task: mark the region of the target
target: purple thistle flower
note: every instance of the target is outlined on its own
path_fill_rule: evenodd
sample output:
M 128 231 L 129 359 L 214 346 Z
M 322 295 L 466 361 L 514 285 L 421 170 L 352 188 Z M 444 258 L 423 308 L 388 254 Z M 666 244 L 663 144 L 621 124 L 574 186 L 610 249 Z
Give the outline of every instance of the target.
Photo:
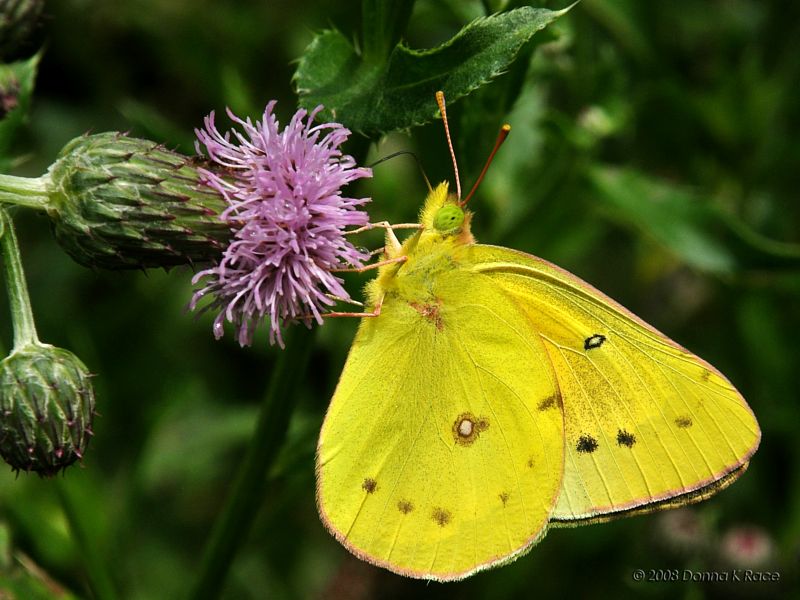
M 310 328 L 309 314 L 320 324 L 326 308 L 336 303 L 328 295 L 350 298 L 341 281 L 330 270 L 346 266 L 361 266 L 370 256 L 359 250 L 344 237 L 344 229 L 349 226 L 361 226 L 368 222 L 368 213 L 358 208 L 370 198 L 349 198 L 341 196 L 341 187 L 356 179 L 371 176 L 371 169 L 357 167 L 353 157 L 341 153 L 339 147 L 351 133 L 339 123 L 311 124 L 322 106 L 309 113 L 299 109 L 282 132 L 272 112 L 276 101 L 270 101 L 260 121 L 242 120 L 228 110 L 228 115 L 244 132 L 233 130 L 223 135 L 216 128 L 213 111 L 204 121 L 205 129 L 197 129 L 197 151 L 202 154 L 201 144 L 211 160 L 224 168 L 224 176 L 201 168 L 201 180 L 222 194 L 229 205 L 220 217 L 232 227 L 234 237 L 217 265 L 196 274 L 193 283 L 204 280 L 203 287 L 195 291 L 189 307 L 194 310 L 204 296 L 213 295 L 214 299 L 201 310 L 221 309 L 212 326 L 217 340 L 224 334 L 223 322 L 228 321 L 238 328 L 237 338 L 241 346 L 251 345 L 255 328 L 267 317 L 270 322 L 270 344 L 276 341 L 283 347 L 280 325 L 303 317 Z

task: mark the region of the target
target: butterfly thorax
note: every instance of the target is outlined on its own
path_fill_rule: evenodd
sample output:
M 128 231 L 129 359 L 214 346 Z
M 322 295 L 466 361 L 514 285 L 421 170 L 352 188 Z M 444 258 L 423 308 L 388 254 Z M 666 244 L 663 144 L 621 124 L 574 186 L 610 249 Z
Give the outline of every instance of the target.
M 380 269 L 378 277 L 368 285 L 369 299 L 373 305 L 382 298 L 398 298 L 410 303 L 431 300 L 435 295 L 435 282 L 442 273 L 459 268 L 475 240 L 470 231 L 471 214 L 460 207 L 455 196 L 448 193 L 448 183 L 442 183 L 430 192 L 420 214 L 422 228 L 406 239 L 399 249 L 393 250 L 387 245 L 386 258 L 406 257 L 405 261 L 384 266 Z

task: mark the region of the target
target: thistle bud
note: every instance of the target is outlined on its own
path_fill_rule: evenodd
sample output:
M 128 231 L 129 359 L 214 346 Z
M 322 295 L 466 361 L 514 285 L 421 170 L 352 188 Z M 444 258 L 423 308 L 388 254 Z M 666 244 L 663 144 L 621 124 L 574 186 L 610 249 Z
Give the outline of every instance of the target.
M 31 343 L 15 351 L 0 363 L 0 456 L 16 470 L 33 471 L 46 476 L 53 475 L 84 455 L 92 432 L 91 426 L 95 407 L 95 399 L 88 370 L 76 356 L 67 350 L 40 343 Z
M 231 228 L 218 217 L 227 206 L 221 193 L 201 183 L 196 161 L 153 142 L 112 132 L 79 137 L 68 143 L 43 179 L 48 198 L 46 209 L 53 222 L 54 232 L 59 243 L 74 260 L 86 266 L 114 269 L 162 267 L 211 261 L 219 257 L 231 237 Z

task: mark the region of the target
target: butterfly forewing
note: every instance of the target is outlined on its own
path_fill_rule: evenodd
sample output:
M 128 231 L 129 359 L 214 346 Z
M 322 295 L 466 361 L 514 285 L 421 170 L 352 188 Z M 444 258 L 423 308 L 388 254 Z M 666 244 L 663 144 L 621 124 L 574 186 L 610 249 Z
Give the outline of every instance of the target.
M 520 554 L 543 535 L 561 486 L 564 455 L 563 422 L 555 377 L 544 341 L 534 335 L 516 301 L 492 288 L 473 286 L 474 274 L 458 268 L 432 279 L 430 293 L 415 299 L 387 296 L 380 317 L 363 321 L 323 425 L 318 451 L 318 503 L 327 526 L 350 550 L 369 561 L 406 575 L 444 580 L 457 579 Z
M 562 490 L 550 520 L 557 522 L 576 522 L 659 504 L 676 505 L 682 496 L 687 502 L 730 482 L 741 472 L 758 445 L 761 434 L 752 412 L 736 389 L 714 367 L 682 348 L 584 282 L 541 259 L 505 248 L 478 245 L 471 247 L 474 274 L 488 277 L 492 285 L 520 304 L 545 348 L 556 375 L 564 409 L 565 467 Z

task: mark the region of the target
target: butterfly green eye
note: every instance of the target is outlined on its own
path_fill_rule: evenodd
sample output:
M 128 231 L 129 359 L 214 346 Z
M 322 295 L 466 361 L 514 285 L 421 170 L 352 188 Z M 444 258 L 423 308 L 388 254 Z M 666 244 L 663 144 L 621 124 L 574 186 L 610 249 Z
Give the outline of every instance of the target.
M 461 226 L 464 221 L 464 212 L 460 207 L 454 204 L 446 204 L 439 209 L 435 215 L 433 223 L 435 229 L 441 232 L 451 231 Z

